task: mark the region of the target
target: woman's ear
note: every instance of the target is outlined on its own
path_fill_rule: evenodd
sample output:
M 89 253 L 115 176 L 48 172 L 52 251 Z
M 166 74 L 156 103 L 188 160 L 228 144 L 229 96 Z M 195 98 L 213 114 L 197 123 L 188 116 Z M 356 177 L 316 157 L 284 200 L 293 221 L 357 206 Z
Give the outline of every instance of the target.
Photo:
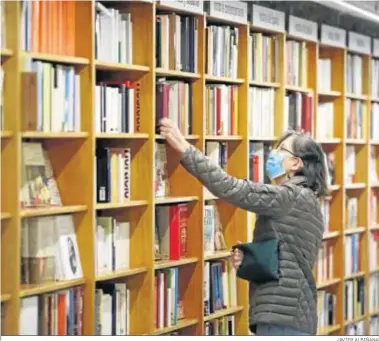
M 304 167 L 304 164 L 301 158 L 300 158 L 297 157 L 292 159 L 291 171 L 295 172 L 295 173 L 300 170 Z

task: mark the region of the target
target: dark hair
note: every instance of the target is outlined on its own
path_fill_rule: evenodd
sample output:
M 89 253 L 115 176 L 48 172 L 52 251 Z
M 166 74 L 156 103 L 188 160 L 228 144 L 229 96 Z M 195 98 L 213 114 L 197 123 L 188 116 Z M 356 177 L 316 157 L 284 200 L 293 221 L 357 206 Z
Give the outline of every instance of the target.
M 298 175 L 306 176 L 307 182 L 307 186 L 315 192 L 318 197 L 325 196 L 329 194 L 328 190 L 327 177 L 328 168 L 325 162 L 324 152 L 320 144 L 315 141 L 310 135 L 294 131 L 288 131 L 282 135 L 277 144 L 278 146 L 289 137 L 294 136 L 292 143 L 292 149 L 293 155 L 303 160 L 304 167 L 295 174 Z

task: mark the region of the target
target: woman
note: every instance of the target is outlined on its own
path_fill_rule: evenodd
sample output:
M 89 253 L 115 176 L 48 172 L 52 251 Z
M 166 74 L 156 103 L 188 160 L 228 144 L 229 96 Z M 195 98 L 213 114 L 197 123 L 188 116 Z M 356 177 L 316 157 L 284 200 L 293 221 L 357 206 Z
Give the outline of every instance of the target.
M 160 123 L 160 132 L 170 146 L 181 155 L 181 162 L 185 169 L 196 178 L 216 196 L 240 208 L 256 213 L 257 217 L 254 233 L 254 243 L 276 237 L 280 240 L 279 259 L 279 279 L 257 284 L 250 282 L 250 330 L 257 335 L 315 335 L 317 331 L 317 292 L 312 271 L 314 267 L 322 240 L 324 224 L 318 198 L 327 194 L 327 172 L 325 156 L 320 146 L 309 136 L 293 132 L 285 134 L 279 141 L 275 150 L 270 154 L 266 166 L 267 174 L 275 184 L 268 185 L 235 178 L 227 174 L 193 146 L 188 143 L 174 124 L 168 119 L 162 119 Z M 243 259 L 242 251 L 234 251 L 232 255 L 233 266 L 238 269 Z

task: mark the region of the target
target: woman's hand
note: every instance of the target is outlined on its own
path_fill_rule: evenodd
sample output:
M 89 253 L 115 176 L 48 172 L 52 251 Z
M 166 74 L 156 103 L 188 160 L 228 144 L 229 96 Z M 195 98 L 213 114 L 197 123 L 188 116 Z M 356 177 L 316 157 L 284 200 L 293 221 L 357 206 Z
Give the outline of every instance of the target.
M 171 120 L 167 118 L 162 118 L 159 123 L 160 127 L 160 134 L 165 138 L 168 143 L 173 149 L 181 154 L 183 154 L 185 151 L 190 145 L 186 140 L 182 134 L 179 129 Z
M 244 256 L 242 251 L 236 248 L 232 253 L 231 259 L 233 267 L 237 270 L 238 268 L 241 264 L 243 260 L 243 256 Z

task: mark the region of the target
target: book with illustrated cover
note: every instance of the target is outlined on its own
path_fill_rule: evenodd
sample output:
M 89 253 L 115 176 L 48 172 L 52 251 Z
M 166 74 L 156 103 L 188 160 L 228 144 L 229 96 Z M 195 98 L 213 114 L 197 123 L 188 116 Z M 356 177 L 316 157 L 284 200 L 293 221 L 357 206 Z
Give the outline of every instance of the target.
M 24 142 L 22 145 L 22 178 L 20 198 L 21 203 L 21 207 L 35 207 L 58 206 L 62 205 L 62 203 L 58 187 L 47 151 L 43 147 L 42 143 L 34 142 Z

